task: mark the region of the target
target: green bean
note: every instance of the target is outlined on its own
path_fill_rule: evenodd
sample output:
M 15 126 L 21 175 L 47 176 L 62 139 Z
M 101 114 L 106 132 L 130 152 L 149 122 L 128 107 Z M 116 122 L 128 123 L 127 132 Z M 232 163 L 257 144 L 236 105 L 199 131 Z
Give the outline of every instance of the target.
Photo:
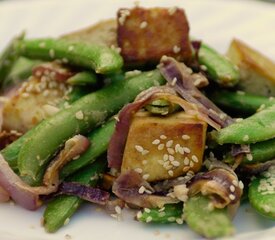
M 91 132 L 88 136 L 89 141 L 90 140 L 91 144 L 87 151 L 83 154 L 77 159 L 68 163 L 61 171 L 60 176 L 62 178 L 66 177 L 70 175 L 81 168 L 85 167 L 87 165 L 92 163 L 98 157 L 106 151 L 111 137 L 114 131 L 115 127 L 115 120 L 112 120 Z
M 212 101 L 222 108 L 226 108 L 228 110 L 242 114 L 245 114 L 250 115 L 255 113 L 259 108 L 263 109 L 264 108 L 275 104 L 275 100 L 272 98 L 268 98 L 263 96 L 259 96 L 243 92 L 234 92 L 223 90 L 218 90 L 220 91 L 215 91 L 210 93 L 208 96 Z
M 65 224 L 72 216 L 81 205 L 84 201 L 78 197 L 74 196 L 61 195 L 54 198 L 47 206 L 44 212 L 44 219 L 43 223 L 45 228 L 47 232 L 55 232 Z M 106 161 L 99 160 L 82 170 L 78 172 L 68 179 L 68 181 L 78 182 L 84 184 L 88 184 L 91 186 L 95 186 L 97 182 L 98 178 L 97 176 L 102 173 L 106 165 Z
M 217 132 L 212 132 L 212 136 L 215 141 L 221 145 L 226 143 L 243 144 L 249 144 L 267 140 L 275 137 L 275 128 L 274 124 L 275 114 L 275 105 L 274 105 L 260 111 L 249 117 L 239 122 L 234 123 L 224 128 Z
M 238 70 L 236 66 L 232 63 L 224 56 L 220 54 L 205 44 L 202 44 L 199 50 L 198 59 L 200 64 L 205 66 L 207 68 L 207 72 L 210 76 L 212 80 L 216 82 L 220 85 L 224 87 L 230 87 L 234 86 L 239 82 L 240 76 L 239 70 Z
M 274 203 L 275 195 L 275 171 L 274 167 L 271 167 L 270 169 L 263 173 L 263 176 L 256 177 L 251 183 L 250 182 L 248 195 L 251 206 L 258 212 L 262 215 L 271 219 L 275 220 L 275 201 Z
M 213 208 L 211 201 L 208 197 L 200 195 L 196 195 L 196 196 L 189 198 L 185 205 L 184 212 L 185 216 L 185 220 L 189 227 L 197 233 L 207 238 L 214 238 L 226 236 L 234 234 L 234 227 L 229 217 L 226 209 L 221 209 Z
M 35 39 L 31 40 L 22 40 L 18 45 L 18 49 L 21 54 L 26 57 L 34 59 L 40 59 L 50 61 L 56 59 L 62 60 L 65 63 L 94 70 L 98 73 L 102 74 L 111 73 L 121 69 L 123 62 L 122 58 L 116 51 L 106 47 L 88 44 L 81 42 L 72 42 L 67 40 L 61 39 Z
M 176 204 L 167 204 L 161 209 L 157 208 L 149 209 L 144 209 L 143 211 L 139 211 L 137 215 L 137 219 L 138 221 L 148 223 L 148 222 L 157 223 L 177 223 L 181 224 L 183 222 L 182 218 L 183 212 L 183 203 L 180 203 Z
M 94 72 L 90 71 L 85 71 L 77 73 L 68 79 L 67 78 L 67 83 L 71 84 L 72 85 L 84 85 L 94 86 L 94 87 L 98 84 L 98 80 L 96 74 Z
M 23 145 L 18 156 L 18 166 L 21 176 L 25 176 L 26 180 L 32 185 L 38 184 L 41 180 L 38 176 L 44 171 L 47 164 L 51 158 L 67 139 L 76 134 L 84 134 L 100 125 L 109 117 L 120 110 L 125 104 L 133 100 L 138 93 L 154 85 L 164 84 L 165 81 L 157 70 L 149 72 L 146 72 L 134 78 L 120 82 L 115 83 L 94 93 L 88 94 L 72 104 L 70 108 L 62 110 L 50 118 L 42 122 L 35 127 L 32 134 Z
M 18 52 L 16 47 L 19 41 L 21 41 L 24 37 L 25 34 L 23 33 L 13 39 L 11 41 L 6 48 L 5 48 L 0 57 L 0 86 L 5 82 L 6 78 L 9 74 L 12 68 L 15 61 L 17 60 L 18 56 Z

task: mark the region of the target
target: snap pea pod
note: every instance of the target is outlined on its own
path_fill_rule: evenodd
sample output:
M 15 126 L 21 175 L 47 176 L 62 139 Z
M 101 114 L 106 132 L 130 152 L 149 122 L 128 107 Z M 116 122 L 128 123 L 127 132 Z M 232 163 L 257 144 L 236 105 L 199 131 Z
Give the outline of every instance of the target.
M 44 227 L 47 232 L 56 232 L 60 228 L 68 221 L 81 205 L 85 201 L 76 196 L 61 195 L 54 198 L 47 206 L 44 212 L 43 220 Z M 88 184 L 93 187 L 96 185 L 98 179 L 98 175 L 102 173 L 106 166 L 106 161 L 103 161 L 103 159 L 99 159 L 91 165 L 88 166 L 84 169 L 71 176 L 68 180 L 69 181 L 77 182 L 83 184 Z
M 61 60 L 65 63 L 94 70 L 97 72 L 95 73 L 105 74 L 115 72 L 122 68 L 123 63 L 123 59 L 116 51 L 111 49 L 107 47 L 89 44 L 81 42 L 74 42 L 63 39 L 55 39 L 45 38 L 47 39 L 42 39 L 22 40 L 17 44 L 17 48 L 21 55 L 29 58 L 36 59 L 40 59 L 44 60 L 49 61 L 57 59 Z
M 177 204 L 166 204 L 163 209 L 154 208 L 152 209 L 144 209 L 143 211 L 139 211 L 137 215 L 137 219 L 138 221 L 148 223 L 148 222 L 157 223 L 166 223 L 164 224 L 171 223 L 177 223 L 182 224 L 183 222 L 182 218 L 183 212 L 183 203 L 179 203 Z
M 91 132 L 88 136 L 89 141 L 90 140 L 91 144 L 87 151 L 83 154 L 77 159 L 68 163 L 61 171 L 60 174 L 61 179 L 62 179 L 70 175 L 81 168 L 85 167 L 87 165 L 92 163 L 98 157 L 106 151 L 110 140 L 115 128 L 115 125 L 116 121 L 112 120 Z
M 234 234 L 234 227 L 229 217 L 226 209 L 219 209 L 211 207 L 211 200 L 205 196 L 200 195 L 196 195 L 196 196 L 189 198 L 184 207 L 185 220 L 189 227 L 197 233 L 207 238 L 214 238 L 228 236 Z
M 207 70 L 206 70 L 209 75 L 213 81 L 217 82 L 220 85 L 224 87 L 232 87 L 236 85 L 239 81 L 240 79 L 240 74 L 238 68 L 224 56 L 218 53 L 218 52 L 207 45 L 203 43 L 202 42 L 200 49 L 199 48 L 198 59 L 200 64 L 205 66 Z
M 262 96 L 259 96 L 243 92 L 234 92 L 223 90 L 218 90 L 220 91 L 215 91 L 208 94 L 208 97 L 215 103 L 222 108 L 225 108 L 234 112 L 242 114 L 246 114 L 248 115 L 253 114 L 260 108 L 264 108 L 275 104 L 275 99 Z
M 21 176 L 25 176 L 25 177 L 29 184 L 34 185 L 38 184 L 41 180 L 39 177 L 44 170 L 47 164 L 51 158 L 67 139 L 76 134 L 84 134 L 99 126 L 109 117 L 116 113 L 127 103 L 128 103 L 134 99 L 138 93 L 152 86 L 163 84 L 166 82 L 165 81 L 157 70 L 149 72 L 145 72 L 131 79 L 112 84 L 107 87 L 85 96 L 75 102 L 67 109 L 62 110 L 50 118 L 42 122 L 35 127 L 32 134 L 22 146 L 18 156 L 18 166 Z
M 21 41 L 24 37 L 25 34 L 23 33 L 13 39 L 11 41 L 6 48 L 5 48 L 0 57 L 0 87 L 4 82 L 5 80 L 13 66 L 14 62 L 17 60 L 18 56 L 18 52 L 16 47 L 19 41 Z
M 249 144 L 264 141 L 275 137 L 275 105 L 272 105 L 239 122 L 236 122 L 224 128 L 217 132 L 213 132 L 212 136 L 215 141 L 221 145 L 226 143 L 239 144 Z
M 256 178 L 250 183 L 249 188 L 248 195 L 251 206 L 258 212 L 262 215 L 266 217 L 270 218 L 275 221 L 275 201 L 274 203 L 275 195 L 275 184 L 274 186 L 275 178 L 275 170 L 274 166 L 270 167 L 267 171 L 263 173 L 263 175 Z
M 72 85 L 83 85 L 96 86 L 98 84 L 98 80 L 96 74 L 94 72 L 90 71 L 84 71 L 77 73 L 68 79 L 67 78 L 67 83 L 71 84 Z

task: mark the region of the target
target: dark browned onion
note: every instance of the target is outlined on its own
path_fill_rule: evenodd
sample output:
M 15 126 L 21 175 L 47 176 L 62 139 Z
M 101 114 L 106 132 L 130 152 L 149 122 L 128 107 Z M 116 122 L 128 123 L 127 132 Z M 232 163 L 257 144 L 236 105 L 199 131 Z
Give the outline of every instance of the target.
M 46 195 L 54 192 L 57 190 L 59 183 L 59 171 L 62 166 L 66 163 L 82 153 L 88 149 L 89 145 L 89 140 L 81 135 L 77 135 L 66 142 L 63 150 L 59 154 L 54 161 L 46 171 L 43 181 L 44 186 L 32 187 L 25 183 L 10 167 L 1 154 L 0 155 L 0 184 L 15 202 L 26 209 L 33 210 L 37 209 L 41 204 L 40 200 L 39 195 Z
M 159 196 L 154 194 L 154 189 L 142 178 L 140 174 L 132 170 L 120 175 L 115 181 L 113 185 L 113 189 L 112 190 L 115 195 L 127 203 L 137 207 L 152 208 L 162 208 L 166 204 L 176 203 L 179 201 L 167 196 Z M 148 190 L 152 192 L 152 194 L 146 193 L 139 193 L 139 189 L 143 186 Z

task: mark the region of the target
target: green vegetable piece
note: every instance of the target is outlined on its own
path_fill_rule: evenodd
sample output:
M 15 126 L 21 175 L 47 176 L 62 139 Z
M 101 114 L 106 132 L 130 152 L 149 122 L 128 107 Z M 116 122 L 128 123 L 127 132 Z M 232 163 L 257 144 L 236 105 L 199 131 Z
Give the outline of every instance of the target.
M 99 126 L 108 118 L 119 111 L 126 103 L 128 103 L 134 99 L 138 93 L 150 87 L 157 85 L 164 84 L 165 81 L 157 70 L 150 73 L 146 72 L 134 78 L 109 85 L 109 86 L 98 91 L 87 95 L 78 100 L 71 105 L 70 108 L 62 110 L 50 118 L 42 122 L 35 127 L 31 135 L 22 147 L 18 156 L 18 166 L 21 176 L 25 176 L 25 180 L 32 185 L 37 185 L 42 181 L 39 177 L 44 170 L 51 158 L 64 143 L 68 139 L 76 134 L 84 134 Z
M 258 212 L 262 215 L 269 218 L 273 220 L 275 220 L 275 201 L 274 203 L 275 195 L 275 184 L 274 186 L 275 178 L 275 170 L 274 166 L 271 166 L 267 171 L 263 173 L 263 175 L 258 177 L 253 180 L 249 186 L 248 196 L 252 207 Z
M 182 217 L 183 213 L 183 203 L 179 203 L 177 204 L 166 204 L 163 209 L 156 208 L 150 209 L 144 209 L 143 211 L 139 211 L 137 215 L 137 219 L 138 221 L 148 223 L 148 222 L 157 223 L 166 223 L 164 224 L 171 223 L 179 223 L 179 224 L 183 223 Z
M 243 92 L 232 92 L 224 90 L 221 90 L 213 92 L 209 95 L 208 95 L 211 100 L 215 103 L 222 108 L 233 111 L 239 114 L 243 114 L 250 115 L 255 113 L 259 108 L 264 109 L 264 108 L 275 104 L 275 99 L 262 96 L 259 96 Z
M 211 78 L 213 80 L 223 87 L 232 87 L 236 85 L 239 81 L 240 79 L 240 74 L 238 68 L 224 56 L 220 54 L 216 51 L 207 45 L 205 44 L 201 44 L 201 46 L 199 50 L 198 59 L 200 64 L 205 66 L 207 69 L 207 71 Z
M 84 71 L 76 74 L 68 79 L 67 78 L 67 83 L 71 84 L 72 85 L 83 85 L 96 86 L 98 84 L 98 80 L 96 74 L 94 72 L 90 71 Z
M 213 208 L 212 204 L 210 199 L 205 196 L 199 195 L 190 198 L 185 204 L 184 212 L 185 216 L 185 220 L 189 227 L 197 233 L 207 238 L 214 238 L 228 236 L 234 234 L 234 227 L 229 217 L 226 209 L 221 209 Z
M 74 42 L 62 39 L 44 39 L 22 40 L 18 46 L 18 49 L 23 56 L 34 59 L 40 59 L 48 61 L 59 59 L 65 63 L 94 70 L 98 73 L 103 74 L 111 73 L 119 70 L 123 65 L 123 59 L 116 51 L 111 49 L 107 47 L 88 44 L 81 42 Z
M 115 120 L 112 120 L 91 132 L 88 136 L 89 141 L 90 140 L 91 144 L 87 151 L 83 154 L 77 159 L 68 163 L 61 171 L 60 176 L 62 178 L 66 177 L 70 175 L 81 168 L 85 167 L 87 165 L 92 163 L 98 157 L 104 153 L 107 149 L 110 140 L 115 128 Z
M 226 143 L 243 144 L 249 144 L 267 140 L 275 137 L 275 105 L 273 105 L 256 113 L 248 118 L 245 119 L 239 122 L 234 123 L 224 128 L 217 132 L 213 132 L 212 136 L 214 140 L 221 145 Z
M 12 68 L 14 63 L 17 59 L 19 55 L 18 56 L 17 46 L 18 42 L 22 40 L 23 39 L 25 34 L 23 33 L 13 39 L 11 41 L 6 48 L 5 48 L 0 57 L 0 87 L 5 82 L 6 78 L 9 74 Z
M 46 231 L 51 233 L 55 232 L 64 225 L 65 225 L 72 216 L 84 201 L 76 196 L 72 196 L 62 195 L 54 198 L 47 206 L 44 213 L 44 227 Z M 88 184 L 93 187 L 96 185 L 98 178 L 97 176 L 102 173 L 106 165 L 106 161 L 99 160 L 82 170 L 73 175 L 69 180 L 70 181 L 76 182 L 84 184 Z

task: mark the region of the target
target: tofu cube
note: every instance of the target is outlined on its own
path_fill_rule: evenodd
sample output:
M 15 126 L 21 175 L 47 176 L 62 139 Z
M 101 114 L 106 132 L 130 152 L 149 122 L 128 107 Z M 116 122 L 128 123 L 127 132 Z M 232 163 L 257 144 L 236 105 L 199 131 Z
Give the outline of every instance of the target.
M 141 174 L 143 178 L 150 182 L 174 178 L 185 174 L 189 171 L 198 172 L 201 168 L 205 144 L 207 124 L 203 121 L 197 119 L 183 112 L 179 112 L 165 117 L 154 116 L 147 113 L 140 113 L 136 114 L 132 122 L 129 132 L 124 153 L 121 171 L 123 173 L 129 170 L 134 170 Z
M 127 65 L 154 64 L 159 62 L 160 58 L 164 55 L 171 56 L 180 61 L 188 62 L 192 56 L 191 46 L 189 40 L 189 25 L 183 9 L 177 8 L 173 8 L 169 9 L 165 8 L 152 8 L 148 9 L 138 7 L 131 9 L 120 9 L 117 16 L 118 30 L 118 45 L 121 49 L 121 53 Z
M 259 52 L 249 46 L 240 40 L 234 39 L 231 43 L 227 53 L 227 55 L 233 63 L 234 63 L 239 67 L 241 76 L 241 80 L 238 86 L 240 90 L 253 94 L 265 96 L 275 96 L 275 63 Z

